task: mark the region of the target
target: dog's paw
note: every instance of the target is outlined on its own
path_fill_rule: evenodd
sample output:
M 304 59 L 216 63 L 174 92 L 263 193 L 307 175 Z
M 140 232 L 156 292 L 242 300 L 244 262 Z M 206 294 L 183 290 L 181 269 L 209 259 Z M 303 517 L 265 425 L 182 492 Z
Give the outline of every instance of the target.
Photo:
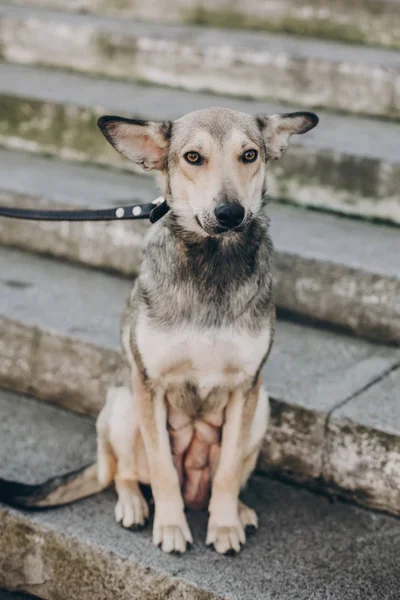
M 126 489 L 121 493 L 120 491 L 118 501 L 115 508 L 115 518 L 117 522 L 121 524 L 124 528 L 143 527 L 146 523 L 149 516 L 149 510 L 148 505 L 140 491 L 130 489 Z
M 165 513 L 162 519 L 157 518 L 157 515 L 155 516 L 153 529 L 153 544 L 160 547 L 165 553 L 185 553 L 188 544 L 192 544 L 193 542 L 192 536 L 185 516 L 182 510 L 181 514 L 177 514 L 175 518 L 167 520 Z
M 244 529 L 258 529 L 258 518 L 256 512 L 245 504 L 240 501 L 238 506 L 239 510 L 239 518 Z
M 236 521 L 230 525 L 224 524 L 219 524 L 210 518 L 208 526 L 206 541 L 206 545 L 212 545 L 217 552 L 221 554 L 237 553 L 240 552 L 241 547 L 246 541 L 245 531 L 239 516 Z

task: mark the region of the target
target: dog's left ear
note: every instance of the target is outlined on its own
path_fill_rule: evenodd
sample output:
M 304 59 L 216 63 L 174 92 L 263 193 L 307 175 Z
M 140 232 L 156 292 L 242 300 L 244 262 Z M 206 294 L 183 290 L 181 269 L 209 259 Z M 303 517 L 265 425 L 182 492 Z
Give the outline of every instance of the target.
M 278 114 L 266 116 L 257 116 L 257 122 L 263 135 L 265 141 L 267 153 L 267 158 L 272 159 L 278 159 L 284 153 L 288 146 L 292 134 L 303 134 L 314 128 L 318 124 L 319 120 L 316 114 L 309 112 L 293 112 L 295 113 Z
M 169 142 L 172 126 L 171 122 L 153 122 L 127 119 L 115 116 L 103 116 L 98 121 L 98 125 L 105 137 L 116 150 L 134 162 L 140 165 L 146 170 L 156 169 L 161 170 L 165 168 Z

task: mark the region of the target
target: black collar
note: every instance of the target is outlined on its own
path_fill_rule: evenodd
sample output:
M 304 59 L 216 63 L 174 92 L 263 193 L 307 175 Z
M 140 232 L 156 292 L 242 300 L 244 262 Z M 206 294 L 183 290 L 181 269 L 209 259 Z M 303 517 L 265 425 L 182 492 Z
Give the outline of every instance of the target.
M 169 210 L 169 206 L 163 197 L 159 197 L 151 203 L 143 204 L 137 204 L 108 209 L 90 210 L 47 210 L 25 209 L 5 207 L 0 207 L 0 217 L 4 217 L 20 219 L 47 221 L 101 221 L 124 220 L 149 219 L 151 223 L 154 223 L 164 216 Z

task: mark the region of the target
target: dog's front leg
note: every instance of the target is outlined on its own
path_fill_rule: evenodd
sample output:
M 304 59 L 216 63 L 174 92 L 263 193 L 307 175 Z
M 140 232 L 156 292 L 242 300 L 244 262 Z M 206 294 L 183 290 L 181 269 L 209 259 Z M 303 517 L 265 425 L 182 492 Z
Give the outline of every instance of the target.
M 161 547 L 164 552 L 175 552 L 184 553 L 187 543 L 192 543 L 192 537 L 184 512 L 184 504 L 181 492 L 178 474 L 174 467 L 167 425 L 167 411 L 164 390 L 160 389 L 152 390 L 141 382 L 135 380 L 134 387 L 138 402 L 140 427 L 144 442 L 149 466 L 151 483 L 155 505 L 155 513 L 153 529 L 153 543 Z
M 238 499 L 241 483 L 243 461 L 245 457 L 246 440 L 249 432 L 257 404 L 258 394 L 258 386 L 246 394 L 240 388 L 232 393 L 226 409 L 226 415 L 222 433 L 222 440 L 219 461 L 213 480 L 211 497 L 209 505 L 209 519 L 206 544 L 213 544 L 216 551 L 223 554 L 233 550 L 239 553 L 241 544 L 246 542 L 245 532 L 239 514 L 239 504 Z

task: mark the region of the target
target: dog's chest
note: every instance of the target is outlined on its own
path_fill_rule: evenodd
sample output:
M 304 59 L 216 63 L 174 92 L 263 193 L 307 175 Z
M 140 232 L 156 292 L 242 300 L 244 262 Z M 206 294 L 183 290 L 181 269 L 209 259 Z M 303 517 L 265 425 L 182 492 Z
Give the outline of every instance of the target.
M 214 388 L 225 388 L 232 389 L 254 377 L 268 349 L 270 340 L 270 332 L 268 328 L 256 334 L 237 331 L 233 328 L 203 329 L 182 326 L 182 329 L 164 330 L 143 319 L 138 320 L 136 331 L 136 340 L 143 364 L 149 377 L 158 381 L 165 388 L 182 386 L 189 382 L 195 383 L 201 397 L 206 397 Z

